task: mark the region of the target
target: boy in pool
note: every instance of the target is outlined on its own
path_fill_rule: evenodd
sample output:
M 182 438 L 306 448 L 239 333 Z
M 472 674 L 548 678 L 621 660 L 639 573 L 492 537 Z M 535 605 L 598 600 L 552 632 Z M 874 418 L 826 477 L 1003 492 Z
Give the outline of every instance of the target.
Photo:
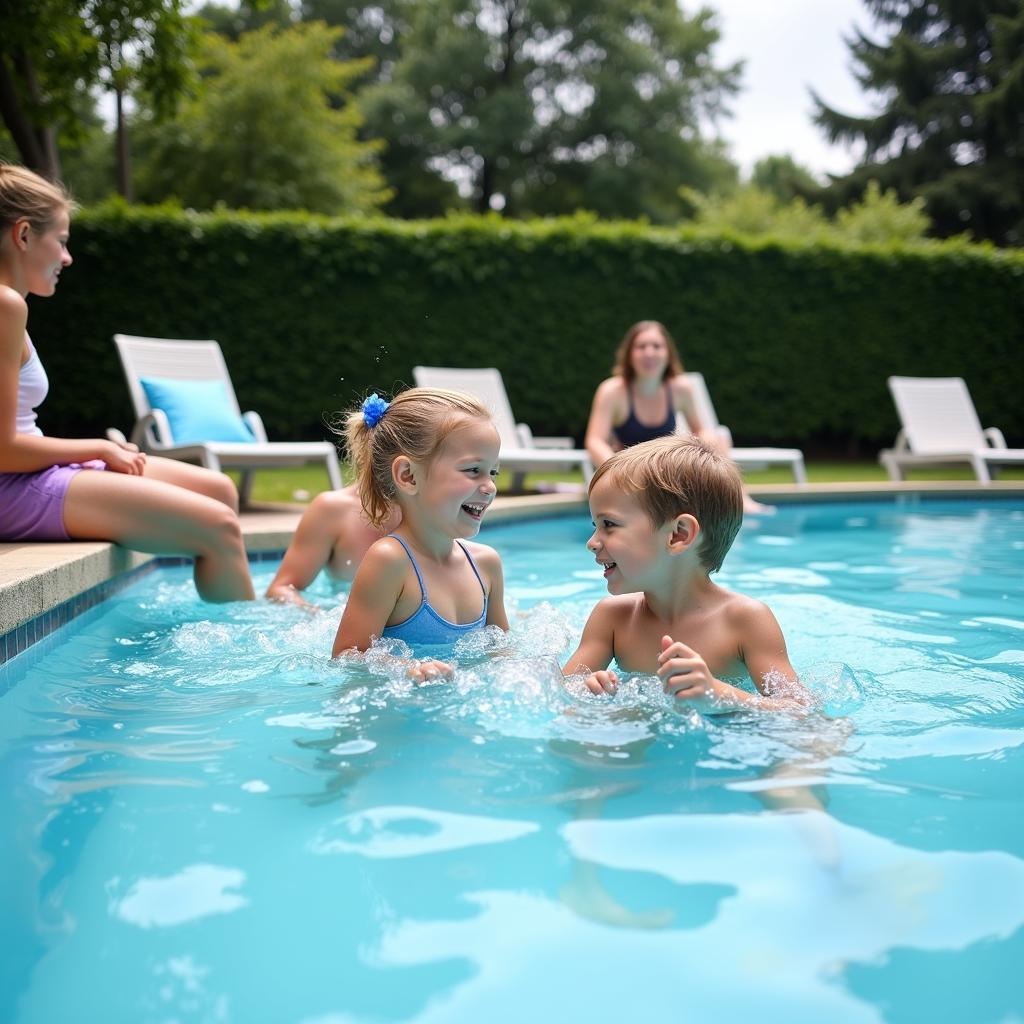
M 588 492 L 595 530 L 587 545 L 603 568 L 610 595 L 592 610 L 578 647 L 563 670 L 566 675 L 586 674 L 585 684 L 594 693 L 614 693 L 619 676 L 607 667 L 613 659 L 625 672 L 657 674 L 669 695 L 703 712 L 720 713 L 751 706 L 773 710 L 803 710 L 812 703 L 790 664 L 782 631 L 769 608 L 757 600 L 729 592 L 711 581 L 736 537 L 743 517 L 743 487 L 736 466 L 695 437 L 671 436 L 639 444 L 612 455 L 595 473 Z M 749 675 L 759 691 L 754 695 L 724 680 Z
M 312 607 L 300 594 L 325 569 L 334 581 L 352 581 L 363 557 L 372 544 L 397 528 L 401 517 L 397 509 L 392 511 L 380 527 L 374 527 L 367 519 L 354 484 L 340 490 L 321 493 L 315 497 L 303 515 L 278 571 L 266 592 L 267 598 Z

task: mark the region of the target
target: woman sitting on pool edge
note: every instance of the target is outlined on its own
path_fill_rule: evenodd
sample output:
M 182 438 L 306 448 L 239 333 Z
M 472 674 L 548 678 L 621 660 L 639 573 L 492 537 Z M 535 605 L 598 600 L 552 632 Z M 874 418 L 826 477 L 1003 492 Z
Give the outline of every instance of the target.
M 150 553 L 195 556 L 195 582 L 201 597 L 214 602 L 254 598 L 237 511 L 237 493 L 229 477 L 205 469 L 143 454 L 136 446 L 99 439 L 63 439 L 44 436 L 36 421 L 36 410 L 47 394 L 49 383 L 38 354 L 27 333 L 28 295 L 53 296 L 61 271 L 73 262 L 68 249 L 69 221 L 73 203 L 63 190 L 24 168 L 0 163 L 0 541 L 108 540 Z
M 615 452 L 639 443 L 676 433 L 676 414 L 681 413 L 692 433 L 725 457 L 729 457 L 729 446 L 710 426 L 702 423 L 696 411 L 692 388 L 686 377 L 677 346 L 665 326 L 657 321 L 645 320 L 633 324 L 626 333 L 616 353 L 611 377 L 603 381 L 595 392 L 584 443 L 596 469 Z M 743 509 L 745 513 L 764 513 L 773 509 L 752 499 L 744 486 L 743 493 Z
M 372 544 L 358 567 L 336 636 L 332 657 L 351 650 L 366 651 L 376 637 L 401 639 L 415 649 L 448 647 L 468 632 L 491 624 L 509 630 L 504 604 L 502 564 L 495 550 L 467 540 L 477 535 L 484 515 L 495 495 L 500 440 L 486 408 L 472 396 L 440 389 L 414 388 L 400 393 L 389 403 L 372 394 L 347 420 L 346 439 L 356 472 L 359 495 L 370 526 L 381 527 L 398 507 L 402 520 L 392 533 Z M 452 666 L 443 660 L 429 659 L 409 665 L 409 677 L 419 681 L 451 674 Z

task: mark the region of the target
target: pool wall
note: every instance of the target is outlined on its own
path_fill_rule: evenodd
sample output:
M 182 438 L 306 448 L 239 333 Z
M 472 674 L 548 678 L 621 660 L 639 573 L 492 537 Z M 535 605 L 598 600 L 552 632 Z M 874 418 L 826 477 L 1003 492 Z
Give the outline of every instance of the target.
M 74 542 L 46 544 L 0 544 L 0 666 L 31 648 L 159 564 L 180 564 L 182 559 L 146 555 L 104 542 Z M 1016 497 L 1024 493 L 1024 482 L 997 482 L 990 484 L 933 482 L 751 486 L 750 491 L 760 500 L 778 504 L 809 503 L 852 500 L 919 501 L 924 498 L 963 499 Z M 242 528 L 250 560 L 277 559 L 286 548 L 305 506 L 285 505 L 259 505 L 241 514 Z M 585 512 L 587 507 L 582 493 L 498 497 L 488 516 L 489 523 Z

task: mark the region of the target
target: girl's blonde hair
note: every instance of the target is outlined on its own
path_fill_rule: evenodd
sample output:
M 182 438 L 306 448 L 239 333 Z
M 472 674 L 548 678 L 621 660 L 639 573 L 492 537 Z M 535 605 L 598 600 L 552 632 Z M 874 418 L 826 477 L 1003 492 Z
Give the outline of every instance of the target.
M 50 182 L 28 169 L 15 165 L 0 163 L 0 230 L 5 230 L 24 217 L 36 233 L 43 233 L 51 227 L 57 215 L 63 211 L 71 212 L 77 207 L 62 185 Z
M 615 354 L 612 375 L 623 377 L 626 383 L 630 384 L 635 378 L 636 374 L 631 362 L 631 351 L 633 343 L 638 335 L 645 330 L 654 329 L 660 332 L 667 346 L 669 358 L 663 377 L 664 381 L 682 374 L 684 370 L 676 343 L 664 325 L 655 320 L 643 320 L 634 324 L 628 329 Z
M 396 395 L 382 414 L 368 416 L 363 406 L 347 414 L 344 420 L 344 433 L 348 455 L 355 469 L 357 489 L 362 506 L 371 524 L 378 528 L 383 525 L 395 504 L 397 496 L 392 473 L 392 465 L 396 457 L 405 456 L 417 462 L 430 463 L 451 432 L 471 420 L 491 421 L 491 413 L 477 398 L 461 392 L 434 388 L 411 388 Z

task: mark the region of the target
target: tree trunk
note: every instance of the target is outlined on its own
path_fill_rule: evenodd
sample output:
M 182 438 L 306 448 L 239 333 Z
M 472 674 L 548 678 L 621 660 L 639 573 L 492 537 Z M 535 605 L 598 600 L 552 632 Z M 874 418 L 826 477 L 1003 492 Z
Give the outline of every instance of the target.
M 480 176 L 480 186 L 477 204 L 478 212 L 487 213 L 490 209 L 490 200 L 494 190 L 494 173 L 493 162 L 485 156 Z
M 116 88 L 116 129 L 117 185 L 119 194 L 129 202 L 133 201 L 132 179 L 128 131 L 124 115 L 124 97 L 123 90 Z
M 54 131 L 50 126 L 38 126 L 32 122 L 22 104 L 16 84 L 6 59 L 0 56 L 0 115 L 17 148 L 25 166 L 51 180 L 58 180 L 60 173 L 60 166 Z M 29 94 L 34 100 L 39 101 L 38 82 L 30 60 L 24 53 L 15 55 L 13 63 Z

